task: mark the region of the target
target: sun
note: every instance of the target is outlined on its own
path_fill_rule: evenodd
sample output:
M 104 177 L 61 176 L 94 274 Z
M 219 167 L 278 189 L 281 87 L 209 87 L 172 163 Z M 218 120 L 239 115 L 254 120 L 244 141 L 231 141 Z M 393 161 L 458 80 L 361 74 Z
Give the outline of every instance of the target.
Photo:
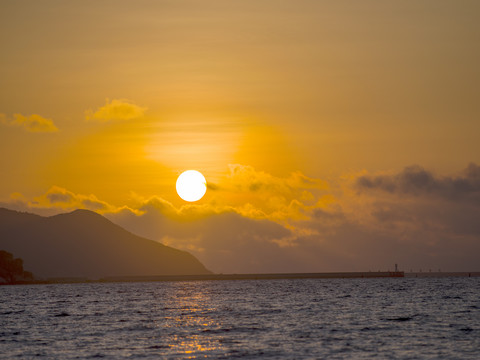
M 176 190 L 179 196 L 184 200 L 190 202 L 194 202 L 199 200 L 203 197 L 207 190 L 206 181 L 205 177 L 198 171 L 194 170 L 187 170 L 180 175 L 177 179 L 176 184 Z

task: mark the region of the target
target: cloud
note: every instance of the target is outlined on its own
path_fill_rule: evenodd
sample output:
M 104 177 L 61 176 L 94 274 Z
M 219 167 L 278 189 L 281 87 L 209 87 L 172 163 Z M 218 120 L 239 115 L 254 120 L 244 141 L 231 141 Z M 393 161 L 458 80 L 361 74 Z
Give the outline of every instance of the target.
M 85 112 L 86 120 L 90 120 L 104 122 L 116 120 L 132 120 L 143 116 L 147 108 L 141 107 L 132 103 L 127 100 L 121 99 L 113 99 L 110 103 L 107 98 L 105 105 L 94 112 L 92 110 L 88 110 Z
M 326 181 L 309 177 L 299 172 L 294 172 L 286 177 L 278 177 L 263 171 L 259 171 L 249 165 L 230 164 L 227 176 L 219 181 L 216 188 L 218 195 L 227 198 L 232 207 L 245 216 L 255 218 L 264 218 L 277 221 L 286 221 L 292 219 L 305 217 L 305 212 L 311 206 L 329 190 L 329 185 Z
M 44 195 L 36 198 L 37 204 L 47 207 L 55 206 L 67 210 L 79 208 L 102 212 L 112 209 L 112 206 L 105 202 L 100 200 L 93 194 L 89 195 L 76 194 L 58 186 L 54 186 L 47 191 Z
M 53 187 L 55 188 L 50 189 L 45 196 L 48 200 L 49 200 L 50 204 L 68 204 L 73 202 L 75 198 L 74 194 L 63 189 L 57 187 Z
M 254 192 L 265 191 L 273 191 L 281 193 L 289 193 L 298 189 L 314 188 L 323 189 L 328 189 L 328 183 L 319 179 L 310 178 L 298 171 L 291 173 L 289 177 L 285 178 L 276 177 L 266 172 L 255 170 L 252 166 L 237 164 L 229 164 L 229 173 L 228 177 L 231 184 L 241 190 Z
M 32 132 L 55 132 L 59 131 L 51 119 L 45 118 L 37 114 L 33 114 L 29 116 L 25 116 L 21 114 L 14 114 L 14 120 L 9 120 L 5 114 L 0 114 L 0 123 L 10 126 L 15 126 L 20 127 L 27 131 Z
M 391 175 L 362 176 L 357 179 L 356 184 L 359 189 L 365 191 L 371 191 L 378 190 L 394 194 L 401 194 L 415 196 L 438 196 L 453 201 L 470 200 L 480 205 L 480 166 L 471 163 L 457 176 L 436 176 L 431 172 L 417 165 L 408 167 L 399 173 Z
M 0 206 L 2 206 L 20 211 L 34 212 L 43 215 L 52 215 L 65 212 L 72 211 L 76 209 L 85 209 L 98 212 L 102 214 L 107 213 L 113 213 L 126 210 L 139 213 L 125 206 L 118 207 L 101 200 L 92 194 L 88 195 L 81 194 L 77 194 L 59 186 L 52 186 L 45 194 L 35 197 L 32 199 L 28 199 L 19 193 L 13 193 L 7 201 L 0 202 Z

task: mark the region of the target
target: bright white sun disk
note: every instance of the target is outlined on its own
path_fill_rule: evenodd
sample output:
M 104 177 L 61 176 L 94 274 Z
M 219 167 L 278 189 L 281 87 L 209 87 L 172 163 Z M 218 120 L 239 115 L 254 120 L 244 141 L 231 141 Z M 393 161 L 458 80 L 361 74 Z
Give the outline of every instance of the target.
M 187 170 L 180 175 L 177 180 L 176 185 L 176 189 L 179 196 L 184 200 L 190 202 L 198 201 L 203 197 L 207 190 L 206 181 L 205 177 L 199 172 L 195 170 Z

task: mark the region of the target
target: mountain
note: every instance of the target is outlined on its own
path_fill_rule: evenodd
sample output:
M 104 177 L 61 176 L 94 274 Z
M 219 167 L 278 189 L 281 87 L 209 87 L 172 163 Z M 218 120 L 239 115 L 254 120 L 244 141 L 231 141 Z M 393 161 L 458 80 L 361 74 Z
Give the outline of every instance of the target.
M 132 234 L 97 213 L 86 210 L 76 210 L 70 213 L 46 217 L 0 208 L 0 250 L 5 250 L 22 259 L 25 269 L 31 272 L 38 278 L 61 277 L 83 277 L 94 279 L 111 276 L 191 275 L 210 273 L 193 255 Z

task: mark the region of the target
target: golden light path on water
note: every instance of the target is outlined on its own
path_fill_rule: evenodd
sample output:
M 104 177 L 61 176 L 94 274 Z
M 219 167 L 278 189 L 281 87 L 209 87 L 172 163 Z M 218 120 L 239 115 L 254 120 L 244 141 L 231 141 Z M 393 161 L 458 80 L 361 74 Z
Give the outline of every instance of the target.
M 212 351 L 221 349 L 220 341 L 214 338 L 203 336 L 212 329 L 220 328 L 221 324 L 217 322 L 208 314 L 218 309 L 210 305 L 211 299 L 208 295 L 198 292 L 192 293 L 186 296 L 183 290 L 179 288 L 178 301 L 175 306 L 180 312 L 180 316 L 167 316 L 164 324 L 158 324 L 159 327 L 166 327 L 171 328 L 173 332 L 177 329 L 185 329 L 185 334 L 172 336 L 169 346 L 170 351 L 174 353 L 181 354 L 207 353 Z M 200 335 L 192 333 L 189 329 L 195 329 Z

